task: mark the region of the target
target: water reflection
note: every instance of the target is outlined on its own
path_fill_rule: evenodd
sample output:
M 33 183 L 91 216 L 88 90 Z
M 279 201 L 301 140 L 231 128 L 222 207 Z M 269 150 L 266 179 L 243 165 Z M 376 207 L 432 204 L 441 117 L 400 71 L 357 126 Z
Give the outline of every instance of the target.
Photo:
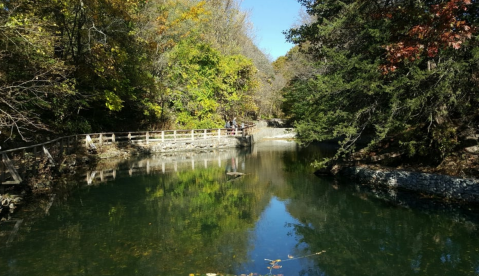
M 117 176 L 121 177 L 137 175 L 165 173 L 182 171 L 184 170 L 207 169 L 211 167 L 215 167 L 224 168 L 229 171 L 237 171 L 237 162 L 242 162 L 242 168 L 244 171 L 244 156 L 251 153 L 251 148 L 245 148 L 243 149 L 225 149 L 197 152 L 191 152 L 187 153 L 183 152 L 160 154 L 153 155 L 145 158 L 137 159 L 133 158 L 116 160 L 104 160 L 96 169 L 88 171 L 85 178 L 88 185 L 97 184 L 107 181 L 114 180 Z
M 304 149 L 291 142 L 270 142 L 250 149 L 156 156 L 140 160 L 117 160 L 102 164 L 82 178 L 82 185 L 67 196 L 58 196 L 50 210 L 49 215 L 29 224 L 26 219 L 9 248 L 1 247 L 0 271 L 6 275 L 181 275 L 213 273 L 236 274 L 268 274 L 270 260 L 282 260 L 272 272 L 277 275 L 474 275 L 479 267 L 479 245 L 476 223 L 472 220 L 458 220 L 456 215 L 435 210 L 426 212 L 413 208 L 404 208 L 378 198 L 376 191 L 367 191 L 360 186 L 340 179 L 317 178 L 309 164 L 320 155 L 328 154 L 328 150 L 312 147 Z M 245 173 L 239 177 L 231 178 L 230 172 Z M 403 198 L 401 193 L 392 197 L 398 200 Z

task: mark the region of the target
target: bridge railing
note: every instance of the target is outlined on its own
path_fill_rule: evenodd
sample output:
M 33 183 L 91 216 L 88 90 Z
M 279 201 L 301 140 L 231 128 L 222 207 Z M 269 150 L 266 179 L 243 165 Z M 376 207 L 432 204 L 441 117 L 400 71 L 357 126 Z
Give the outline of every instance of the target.
M 152 131 L 122 132 L 113 132 L 82 134 L 58 138 L 39 144 L 0 151 L 0 184 L 20 184 L 23 178 L 38 174 L 48 167 L 53 167 L 64 161 L 63 156 L 76 152 L 81 149 L 97 149 L 109 145 L 121 143 L 140 144 L 145 144 L 167 142 L 195 141 L 199 140 L 244 137 L 252 134 L 255 128 L 255 124 L 246 124 L 245 128 L 215 129 L 170 130 Z

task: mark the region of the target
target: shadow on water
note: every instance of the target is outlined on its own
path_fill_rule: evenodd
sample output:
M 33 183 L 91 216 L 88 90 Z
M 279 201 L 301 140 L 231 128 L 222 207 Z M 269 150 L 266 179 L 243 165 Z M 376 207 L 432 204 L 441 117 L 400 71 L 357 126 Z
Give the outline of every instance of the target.
M 142 159 L 108 160 L 79 178 L 75 184 L 68 183 L 64 192 L 59 191 L 48 213 L 33 219 L 24 211 L 24 222 L 9 247 L 0 246 L 0 270 L 8 275 L 181 275 L 215 273 L 234 275 L 254 273 L 264 275 L 271 272 L 276 275 L 475 275 L 479 270 L 479 243 L 476 217 L 462 213 L 469 207 L 443 208 L 428 199 L 410 197 L 403 193 L 362 186 L 345 179 L 315 176 L 310 165 L 313 160 L 332 154 L 333 148 L 315 144 L 305 148 L 288 141 L 269 141 L 244 150 L 237 149 L 203 152 L 166 154 Z M 273 270 L 269 260 L 281 260 Z

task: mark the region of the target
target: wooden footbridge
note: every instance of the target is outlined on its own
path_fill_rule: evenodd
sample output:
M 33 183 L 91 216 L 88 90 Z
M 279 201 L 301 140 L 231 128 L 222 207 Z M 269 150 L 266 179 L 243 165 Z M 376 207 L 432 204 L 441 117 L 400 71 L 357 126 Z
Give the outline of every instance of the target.
M 216 129 L 169 130 L 132 132 L 114 132 L 98 133 L 74 135 L 55 139 L 39 144 L 0 151 L 1 160 L 0 167 L 0 183 L 3 185 L 9 185 L 20 184 L 26 178 L 36 175 L 41 172 L 41 167 L 54 167 L 60 165 L 65 160 L 65 156 L 75 153 L 89 151 L 101 152 L 106 147 L 117 145 L 135 145 L 141 147 L 148 147 L 156 144 L 167 143 L 171 146 L 180 143 L 184 143 L 188 144 L 200 142 L 249 137 L 255 130 L 255 124 L 247 124 L 244 128 Z

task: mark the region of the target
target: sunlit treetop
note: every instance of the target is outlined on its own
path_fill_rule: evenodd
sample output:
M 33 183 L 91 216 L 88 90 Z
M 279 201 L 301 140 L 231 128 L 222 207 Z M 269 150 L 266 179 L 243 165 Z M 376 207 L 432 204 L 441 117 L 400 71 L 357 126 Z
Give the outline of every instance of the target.
M 472 4 L 470 0 L 451 0 L 447 2 L 431 5 L 422 9 L 405 7 L 399 6 L 395 7 L 385 8 L 382 14 L 382 19 L 386 18 L 391 20 L 416 22 L 413 26 L 406 30 L 399 29 L 393 30 L 393 37 L 398 37 L 398 41 L 384 46 L 387 52 L 387 62 L 381 66 L 381 70 L 385 74 L 396 70 L 398 64 L 405 60 L 413 61 L 425 56 L 429 58 L 433 58 L 437 56 L 440 49 L 452 48 L 458 50 L 466 40 L 471 39 L 472 35 L 477 31 L 467 20 L 461 18 L 468 10 L 468 6 Z M 380 19 L 377 13 L 372 16 Z

